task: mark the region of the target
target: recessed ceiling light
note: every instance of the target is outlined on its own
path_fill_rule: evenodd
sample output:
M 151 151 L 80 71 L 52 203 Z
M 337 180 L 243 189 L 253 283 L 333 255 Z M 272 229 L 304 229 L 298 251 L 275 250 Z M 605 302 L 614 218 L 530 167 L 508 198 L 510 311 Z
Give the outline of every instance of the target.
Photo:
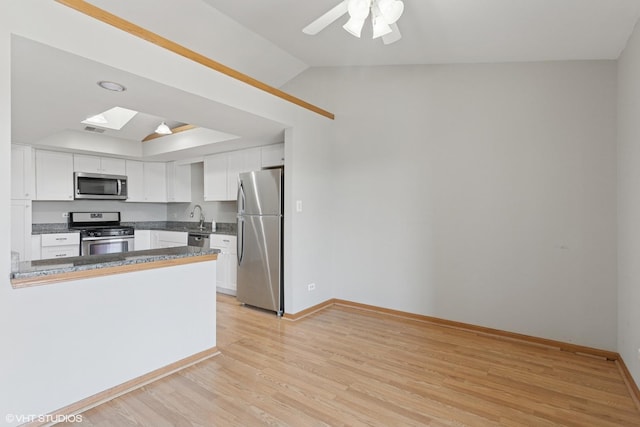
M 109 81 L 100 81 L 96 83 L 101 87 L 107 90 L 119 92 L 123 92 L 127 89 L 122 85 L 118 83 Z

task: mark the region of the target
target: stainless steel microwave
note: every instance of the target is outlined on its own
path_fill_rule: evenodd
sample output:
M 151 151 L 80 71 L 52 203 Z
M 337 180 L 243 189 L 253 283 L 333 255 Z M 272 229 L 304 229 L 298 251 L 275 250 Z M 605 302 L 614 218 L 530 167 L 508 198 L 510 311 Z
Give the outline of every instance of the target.
M 110 175 L 79 172 L 74 172 L 75 199 L 91 199 L 114 200 L 127 200 L 127 177 L 120 175 Z

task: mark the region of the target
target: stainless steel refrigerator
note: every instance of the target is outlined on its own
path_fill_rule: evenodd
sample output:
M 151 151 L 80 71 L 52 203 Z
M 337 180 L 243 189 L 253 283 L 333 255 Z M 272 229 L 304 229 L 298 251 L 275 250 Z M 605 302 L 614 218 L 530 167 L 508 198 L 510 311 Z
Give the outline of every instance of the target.
M 240 173 L 238 192 L 237 240 L 238 244 L 237 253 L 238 260 L 237 283 L 237 299 L 244 304 L 270 310 L 281 316 L 284 310 L 282 268 L 283 242 L 282 238 L 283 222 L 283 168 Z

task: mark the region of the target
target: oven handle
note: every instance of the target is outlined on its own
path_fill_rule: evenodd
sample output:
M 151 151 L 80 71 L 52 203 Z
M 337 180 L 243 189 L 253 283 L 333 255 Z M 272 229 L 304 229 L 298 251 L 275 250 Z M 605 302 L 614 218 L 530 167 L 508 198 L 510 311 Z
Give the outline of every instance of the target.
M 82 236 L 81 241 L 93 241 L 110 240 L 114 242 L 120 242 L 128 240 L 133 240 L 135 236 L 107 236 L 105 237 L 83 237 Z

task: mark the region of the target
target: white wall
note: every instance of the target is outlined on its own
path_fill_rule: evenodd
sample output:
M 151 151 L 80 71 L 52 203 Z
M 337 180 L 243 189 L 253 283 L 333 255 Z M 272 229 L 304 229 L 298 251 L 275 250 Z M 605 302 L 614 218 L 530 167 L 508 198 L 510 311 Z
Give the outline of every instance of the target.
M 10 210 L 11 188 L 10 182 L 11 134 L 11 99 L 10 74 L 11 70 L 10 55 L 10 35 L 8 31 L 10 21 L 9 6 L 5 3 L 0 3 L 0 207 L 0 236 L 10 236 Z M 10 273 L 10 252 L 11 238 L 0 239 L 0 336 L 7 336 L 14 326 L 15 320 L 10 316 L 11 289 L 8 278 Z M 9 362 L 8 353 L 12 353 L 16 347 L 10 341 L 4 341 L 0 347 L 0 400 L 0 413 L 7 414 L 13 409 L 9 404 L 14 388 L 20 385 L 9 382 L 9 376 L 14 368 Z M 0 419 L 0 423 L 5 423 L 4 419 Z
M 637 357 L 640 345 L 640 264 L 638 257 L 640 250 L 640 29 L 637 25 L 619 61 L 618 68 L 619 85 L 618 90 L 618 302 L 618 350 L 635 380 L 636 384 L 640 384 L 640 362 Z
M 333 166 L 324 177 L 335 180 L 330 208 L 334 219 L 330 269 L 335 297 L 353 301 L 611 350 L 616 350 L 616 190 L 615 186 L 616 88 L 616 62 L 562 62 L 556 63 L 358 68 L 317 68 L 306 71 L 283 88 L 337 114 Z

